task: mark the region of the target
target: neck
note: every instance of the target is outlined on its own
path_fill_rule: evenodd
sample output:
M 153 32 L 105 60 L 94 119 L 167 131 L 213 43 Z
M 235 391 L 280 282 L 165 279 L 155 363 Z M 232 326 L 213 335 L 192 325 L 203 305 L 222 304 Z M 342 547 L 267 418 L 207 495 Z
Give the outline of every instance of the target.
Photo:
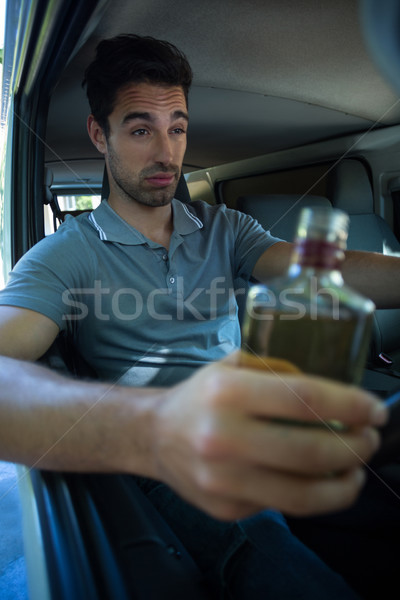
M 149 239 L 163 246 L 167 249 L 169 248 L 169 243 L 173 228 L 172 207 L 172 203 L 162 206 L 155 207 L 141 204 L 132 199 L 125 202 L 117 199 L 110 194 L 108 201 L 112 209 L 123 219 L 129 224 Z

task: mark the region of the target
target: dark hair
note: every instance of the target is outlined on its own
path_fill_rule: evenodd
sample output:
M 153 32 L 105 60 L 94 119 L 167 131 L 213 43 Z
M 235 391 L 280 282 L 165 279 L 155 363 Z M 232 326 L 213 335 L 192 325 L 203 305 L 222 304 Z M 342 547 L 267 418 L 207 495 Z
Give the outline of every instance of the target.
M 109 132 L 108 117 L 113 110 L 115 99 L 118 91 L 127 84 L 145 82 L 177 86 L 181 85 L 188 105 L 188 94 L 192 79 L 192 70 L 184 54 L 171 43 L 153 38 L 148 36 L 144 37 L 132 34 L 123 34 L 110 39 L 101 41 L 97 46 L 95 60 L 86 68 L 83 84 L 86 88 L 88 98 L 92 114 L 107 136 Z

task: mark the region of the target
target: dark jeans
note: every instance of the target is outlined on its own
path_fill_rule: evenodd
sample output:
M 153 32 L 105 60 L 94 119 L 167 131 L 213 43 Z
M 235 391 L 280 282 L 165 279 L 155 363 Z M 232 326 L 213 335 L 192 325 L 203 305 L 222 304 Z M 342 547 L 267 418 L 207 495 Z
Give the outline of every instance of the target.
M 373 600 L 388 599 L 400 597 L 399 569 L 400 561 L 400 461 L 370 472 L 367 483 L 357 502 L 349 509 L 333 515 L 302 519 L 287 519 L 291 531 L 309 547 L 315 551 L 332 569 L 340 573 L 359 594 L 365 600 Z
M 210 599 L 249 600 L 263 599 L 282 600 L 355 600 L 359 597 L 337 572 L 328 566 L 297 537 L 292 534 L 284 517 L 276 511 L 265 511 L 247 519 L 231 523 L 221 522 L 210 517 L 185 502 L 163 484 L 149 480 L 137 478 L 138 484 L 188 550 L 204 575 L 208 586 Z

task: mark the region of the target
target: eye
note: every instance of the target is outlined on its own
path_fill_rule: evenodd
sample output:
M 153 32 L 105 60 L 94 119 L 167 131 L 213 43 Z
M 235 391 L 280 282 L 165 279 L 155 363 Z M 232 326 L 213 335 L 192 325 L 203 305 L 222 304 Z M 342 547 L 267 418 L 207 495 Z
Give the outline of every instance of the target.
M 186 130 L 180 127 L 176 127 L 170 132 L 174 134 L 181 135 L 186 134 Z
M 132 135 L 139 136 L 143 136 L 149 133 L 148 132 L 146 129 L 142 128 L 135 130 L 131 132 Z

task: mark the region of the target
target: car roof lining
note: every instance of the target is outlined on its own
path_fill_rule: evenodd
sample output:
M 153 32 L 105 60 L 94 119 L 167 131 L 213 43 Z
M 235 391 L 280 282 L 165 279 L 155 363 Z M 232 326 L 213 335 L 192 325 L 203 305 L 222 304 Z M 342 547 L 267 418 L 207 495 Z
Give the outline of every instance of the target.
M 113 0 L 107 7 L 90 37 L 71 60 L 53 95 L 49 113 L 46 160 L 99 157 L 87 137 L 85 122 L 89 109 L 81 84 L 84 68 L 91 61 L 98 41 L 127 31 L 167 39 L 175 44 L 186 53 L 194 71 L 194 81 L 189 100 L 191 121 L 185 163 L 195 168 L 203 168 L 265 154 L 367 129 L 400 123 L 400 104 L 397 95 L 383 79 L 368 52 L 363 37 L 358 0 L 339 0 L 324 4 L 317 0 L 276 0 L 268 2 L 261 0 L 220 0 L 205 0 L 201 3 L 188 3 L 184 0 L 139 0 L 135 2 Z M 75 106 L 74 114 L 68 117 L 68 106 Z

